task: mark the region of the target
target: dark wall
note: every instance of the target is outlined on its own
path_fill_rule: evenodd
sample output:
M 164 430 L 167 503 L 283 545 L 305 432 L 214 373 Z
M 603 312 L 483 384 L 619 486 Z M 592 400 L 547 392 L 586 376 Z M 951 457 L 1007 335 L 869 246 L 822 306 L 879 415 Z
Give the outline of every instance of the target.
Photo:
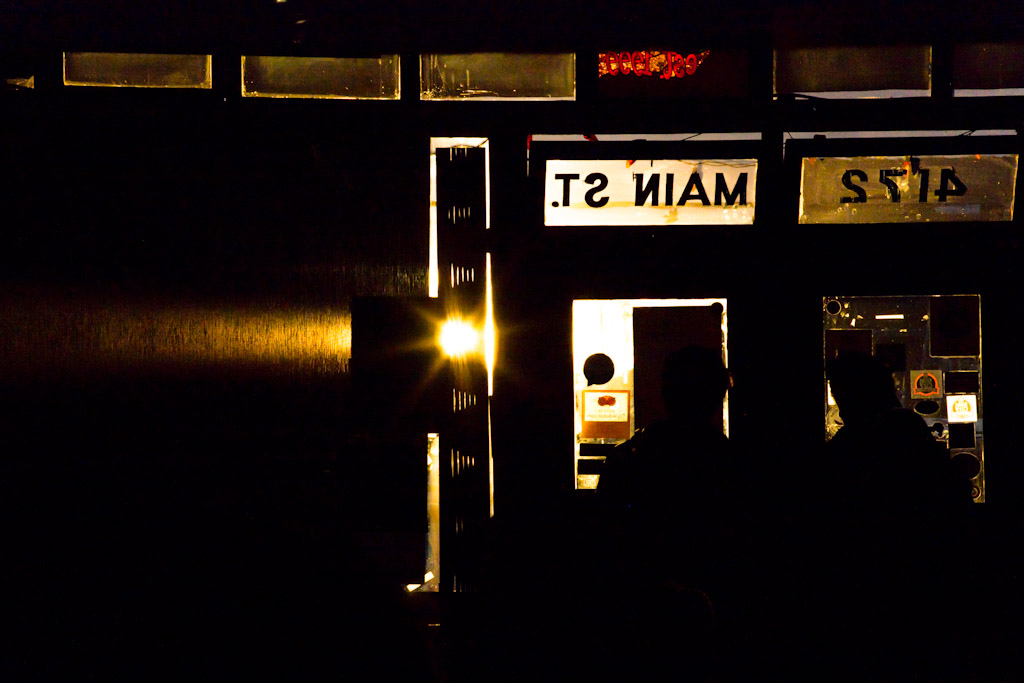
M 86 93 L 8 109 L 3 143 L 4 173 L 3 288 L 5 377 L 31 383 L 36 394 L 57 378 L 76 377 L 98 400 L 81 400 L 84 406 L 113 400 L 123 404 L 121 423 L 141 425 L 147 422 L 146 401 L 124 400 L 106 385 L 113 381 L 143 383 L 156 379 L 207 378 L 234 387 L 262 381 L 290 384 L 298 395 L 278 398 L 282 410 L 301 402 L 308 386 L 329 385 L 332 393 L 343 392 L 350 349 L 350 298 L 359 294 L 400 295 L 426 292 L 425 202 L 403 201 L 407 197 L 426 194 L 426 150 L 416 146 L 388 126 L 369 130 L 300 106 L 284 112 L 250 110 L 245 116 L 191 97 L 124 100 L 117 95 Z M 206 401 L 227 410 L 236 400 L 222 402 L 205 392 L 192 392 L 188 405 Z M 242 421 L 258 429 L 280 421 L 249 416 Z M 207 413 L 212 431 L 230 429 Z M 277 408 L 252 406 L 272 419 Z M 296 450 L 288 440 L 266 448 Z M 308 438 L 306 430 L 294 426 L 296 439 Z
M 427 4 L 388 0 L 369 7 L 358 3 L 318 0 L 260 1 L 211 4 L 188 0 L 175 0 L 156 7 L 139 7 L 128 0 L 26 0 L 10 7 L 0 28 L 3 44 L 23 49 L 50 48 L 101 49 L 187 46 L 194 52 L 210 46 L 263 45 L 276 47 L 275 51 L 332 48 L 331 52 L 356 52 L 394 45 L 413 50 L 558 49 L 568 41 L 606 44 L 620 40 L 687 41 L 697 39 L 732 40 L 741 45 L 752 35 L 768 29 L 783 39 L 805 42 L 906 42 L 912 26 L 914 39 L 954 34 L 985 38 L 1018 36 L 1022 21 L 1012 0 L 989 0 L 964 13 L 962 5 L 951 0 L 906 2 L 896 6 L 881 0 L 830 3 L 827 7 L 802 0 L 731 0 L 710 5 L 693 4 L 682 7 L 667 0 L 655 0 L 636 6 L 610 0 L 553 5 L 537 0 L 504 4 L 454 0 Z
M 0 430 L 4 435 L 4 504 L 11 533 L 4 548 L 26 634 L 47 633 L 58 638 L 57 650 L 161 642 L 180 644 L 224 636 L 236 644 L 257 635 L 229 635 L 250 622 L 269 633 L 291 622 L 286 608 L 326 599 L 337 613 L 367 614 L 338 593 L 354 583 L 383 601 L 398 584 L 353 538 L 366 531 L 389 533 L 389 519 L 373 519 L 366 506 L 386 509 L 386 454 L 356 438 L 350 383 L 351 301 L 356 295 L 425 295 L 427 255 L 426 200 L 428 151 L 425 140 L 404 133 L 386 116 L 292 103 L 239 109 L 207 93 L 51 92 L 3 95 L 0 143 Z M 302 623 L 324 626 L 330 616 L 309 607 Z

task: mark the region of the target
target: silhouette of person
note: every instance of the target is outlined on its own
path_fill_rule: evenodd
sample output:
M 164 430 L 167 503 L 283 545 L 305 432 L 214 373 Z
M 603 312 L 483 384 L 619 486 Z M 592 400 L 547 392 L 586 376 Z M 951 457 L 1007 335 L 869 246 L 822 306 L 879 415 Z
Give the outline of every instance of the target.
M 612 589 L 628 594 L 630 603 L 621 607 L 630 615 L 644 646 L 644 657 L 653 662 L 687 645 L 696 650 L 707 645 L 714 621 L 713 603 L 721 551 L 723 515 L 731 498 L 725 491 L 729 477 L 729 445 L 721 426 L 722 403 L 732 381 L 718 351 L 692 345 L 669 354 L 662 373 L 662 391 L 667 417 L 637 431 L 632 438 L 616 447 L 605 464 L 598 484 L 598 499 L 612 536 L 609 578 Z M 691 652 L 691 665 L 708 653 Z
M 731 377 L 721 360 L 719 352 L 701 347 L 691 346 L 671 353 L 666 360 L 662 375 L 662 396 L 668 417 L 636 431 L 632 438 L 616 448 L 606 463 L 599 481 L 598 494 L 605 509 L 620 519 L 630 519 L 647 523 L 662 522 L 679 515 L 680 506 L 698 504 L 708 497 L 708 490 L 694 485 L 695 478 L 714 463 L 728 446 L 720 425 L 722 402 L 731 384 Z M 680 495 L 678 487 L 685 487 L 687 495 Z
M 852 636 L 849 641 L 868 655 L 860 660 L 912 675 L 928 658 L 922 648 L 933 648 L 943 639 L 943 623 L 953 612 L 951 589 L 958 537 L 970 504 L 970 493 L 953 469 L 944 445 L 935 441 L 922 417 L 900 405 L 891 372 L 877 359 L 860 353 L 844 352 L 827 364 L 826 373 L 843 425 L 826 446 L 826 473 L 821 493 L 832 509 L 820 538 L 832 539 L 831 555 L 825 568 L 832 573 L 830 609 Z
M 843 425 L 828 444 L 831 464 L 835 470 L 833 483 L 839 496 L 838 500 L 845 505 L 903 514 L 915 512 L 934 515 L 944 508 L 961 508 L 969 493 L 957 479 L 945 451 L 935 440 L 924 420 L 914 412 L 901 406 L 890 371 L 878 359 L 859 353 L 845 352 L 827 364 L 826 373 Z

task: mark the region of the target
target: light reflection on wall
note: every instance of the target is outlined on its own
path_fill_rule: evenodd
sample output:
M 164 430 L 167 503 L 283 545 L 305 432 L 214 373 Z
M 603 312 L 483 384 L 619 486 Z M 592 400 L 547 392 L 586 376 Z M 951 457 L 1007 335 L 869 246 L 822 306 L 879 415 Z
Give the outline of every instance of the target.
M 28 371 L 103 368 L 111 366 L 132 367 L 160 364 L 193 366 L 238 365 L 257 365 L 298 373 L 324 375 L 347 371 L 351 350 L 351 318 L 349 310 L 327 308 L 303 310 L 245 307 L 221 307 L 181 304 L 158 305 L 123 303 L 81 302 L 50 299 L 18 305 L 6 304 L 0 314 L 7 329 L 0 346 L 4 351 L 5 365 L 15 372 Z

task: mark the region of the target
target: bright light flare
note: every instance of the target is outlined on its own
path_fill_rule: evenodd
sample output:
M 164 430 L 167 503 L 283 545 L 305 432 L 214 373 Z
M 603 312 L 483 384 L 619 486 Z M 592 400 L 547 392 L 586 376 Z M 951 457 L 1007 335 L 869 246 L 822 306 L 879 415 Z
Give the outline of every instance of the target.
M 493 381 L 496 353 L 497 336 L 494 322 L 491 265 L 491 255 L 488 251 L 486 255 L 486 292 L 484 335 L 483 339 L 485 359 L 488 376 L 488 396 L 493 396 Z
M 442 349 L 447 356 L 452 357 L 464 356 L 477 350 L 480 345 L 480 334 L 473 326 L 463 320 L 453 319 L 445 322 L 441 328 L 439 340 Z

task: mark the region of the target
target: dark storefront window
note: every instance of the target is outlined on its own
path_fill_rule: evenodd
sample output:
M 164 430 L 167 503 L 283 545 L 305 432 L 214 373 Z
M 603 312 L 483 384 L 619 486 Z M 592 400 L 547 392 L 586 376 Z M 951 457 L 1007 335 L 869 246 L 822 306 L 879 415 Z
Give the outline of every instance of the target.
M 774 77 L 775 95 L 792 94 L 841 99 L 913 97 L 929 96 L 931 89 L 931 48 L 927 46 L 874 46 L 862 47 L 783 48 L 775 50 Z
M 980 503 L 985 499 L 983 398 L 980 305 L 979 295 L 952 296 L 900 296 L 826 297 L 823 301 L 825 362 L 832 360 L 847 351 L 876 357 L 890 371 L 902 407 L 915 412 L 924 419 L 936 441 L 948 448 L 955 467 L 971 481 L 973 498 Z M 826 438 L 830 439 L 843 425 L 842 416 L 826 380 L 825 413 Z
M 955 97 L 1024 95 L 1024 44 L 1001 44 L 985 43 L 956 45 L 954 50 L 953 85 Z

